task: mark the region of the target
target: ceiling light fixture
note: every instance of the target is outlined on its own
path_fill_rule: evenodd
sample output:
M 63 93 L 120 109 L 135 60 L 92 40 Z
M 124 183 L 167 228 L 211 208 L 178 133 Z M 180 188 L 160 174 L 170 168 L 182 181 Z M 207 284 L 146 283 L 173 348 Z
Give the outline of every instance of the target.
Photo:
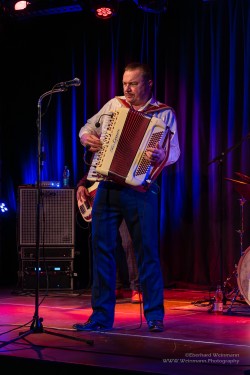
M 43 16 L 59 14 L 65 13 L 82 12 L 85 5 L 79 0 L 33 0 L 25 1 L 9 0 L 9 4 L 8 9 L 9 14 L 14 17 L 26 19 L 35 16 Z
M 92 11 L 94 11 L 96 17 L 104 20 L 105 19 L 109 19 L 115 15 L 116 15 L 117 11 L 118 4 L 118 0 L 92 0 Z
M 17 1 L 14 6 L 15 11 L 17 11 L 22 10 L 27 8 L 27 7 L 30 3 L 27 1 Z

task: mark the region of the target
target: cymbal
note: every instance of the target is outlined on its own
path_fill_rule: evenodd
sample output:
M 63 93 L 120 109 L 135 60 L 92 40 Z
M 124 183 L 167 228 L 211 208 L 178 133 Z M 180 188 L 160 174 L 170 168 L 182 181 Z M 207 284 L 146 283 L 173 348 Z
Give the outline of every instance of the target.
M 243 197 L 247 200 L 250 200 L 250 182 L 249 184 L 243 181 L 241 181 L 229 178 L 224 178 L 227 180 L 233 182 L 235 190 Z
M 235 172 L 235 173 L 239 178 L 240 176 L 241 181 L 245 182 L 249 184 L 250 184 L 250 176 L 248 176 L 239 172 Z

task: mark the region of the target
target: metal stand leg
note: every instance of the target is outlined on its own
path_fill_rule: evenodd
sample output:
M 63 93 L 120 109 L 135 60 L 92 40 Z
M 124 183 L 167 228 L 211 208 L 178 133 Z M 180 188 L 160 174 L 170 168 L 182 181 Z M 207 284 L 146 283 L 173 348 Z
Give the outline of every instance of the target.
M 233 305 L 236 300 L 239 293 L 239 289 L 238 288 L 235 294 L 235 295 L 231 301 L 231 304 L 229 308 L 228 308 L 226 313 L 231 314 Z
M 235 286 L 233 288 L 229 294 L 228 292 L 228 296 L 234 294 L 234 296 L 231 300 L 231 304 L 226 313 L 230 314 L 232 310 L 233 305 L 235 302 L 240 292 L 237 282 L 237 265 L 235 265 L 235 270 L 231 276 L 227 278 L 224 284 L 224 292 L 226 289 L 227 285 L 231 286 L 230 279 L 231 281 L 232 277 L 234 278 L 234 282 Z M 244 226 L 244 205 L 246 201 L 247 200 L 243 197 L 242 196 L 240 200 L 239 198 L 241 214 L 241 226 L 239 230 L 237 230 L 237 234 L 238 232 L 240 236 L 240 258 L 243 254 L 243 246 Z

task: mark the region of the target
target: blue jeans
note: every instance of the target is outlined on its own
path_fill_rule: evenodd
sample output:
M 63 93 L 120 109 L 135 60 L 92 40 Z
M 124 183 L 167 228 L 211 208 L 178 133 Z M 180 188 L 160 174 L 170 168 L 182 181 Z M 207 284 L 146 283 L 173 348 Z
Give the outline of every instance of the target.
M 130 233 L 132 239 L 139 272 L 139 277 L 143 295 L 143 301 L 144 315 L 146 320 L 163 320 L 164 316 L 163 291 L 163 282 L 159 257 L 158 242 L 158 235 L 159 231 L 158 222 L 158 197 L 153 191 L 139 192 L 129 187 L 125 187 L 112 182 L 102 181 L 99 185 L 94 202 L 92 214 L 92 240 L 93 262 L 93 272 L 92 295 L 91 299 L 93 312 L 90 318 L 108 327 L 112 327 L 114 322 L 114 316 L 116 299 L 115 295 L 116 275 L 116 268 L 115 253 L 120 224 L 124 218 Z
M 139 291 L 141 290 L 139 282 L 139 276 L 135 254 L 132 240 L 125 222 L 125 220 L 123 220 L 119 228 L 120 236 L 117 246 L 116 251 L 116 265 L 117 269 L 116 276 L 116 289 L 123 288 L 129 288 L 133 291 Z

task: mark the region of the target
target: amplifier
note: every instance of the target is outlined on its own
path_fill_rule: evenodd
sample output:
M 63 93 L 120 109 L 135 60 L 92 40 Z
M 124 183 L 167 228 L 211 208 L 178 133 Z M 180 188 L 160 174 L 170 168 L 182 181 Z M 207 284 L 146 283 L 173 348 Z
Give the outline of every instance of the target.
M 40 181 L 40 186 L 44 188 L 60 188 L 60 181 Z M 37 185 L 37 180 L 35 184 Z
M 39 261 L 39 288 L 45 290 L 43 289 L 56 290 L 73 290 L 73 260 L 48 260 L 44 261 Z M 30 290 L 36 288 L 36 262 L 28 260 L 22 260 L 22 288 Z
M 39 218 L 39 237 L 40 235 L 39 244 L 46 246 L 57 246 L 59 247 L 74 246 L 75 236 L 75 208 L 76 206 L 75 193 L 74 189 L 52 189 L 42 188 L 40 197 Z M 19 206 L 18 219 L 18 226 L 19 246 L 32 246 L 36 245 L 36 241 L 37 233 L 36 234 L 38 203 L 38 189 L 34 188 L 28 188 L 20 187 L 18 193 L 19 198 L 18 202 Z
M 74 248 L 48 247 L 44 247 L 46 248 L 39 248 L 39 257 L 41 260 L 46 259 L 56 259 L 60 258 L 61 260 L 66 259 L 74 258 Z M 26 259 L 35 260 L 36 258 L 36 253 L 37 249 L 34 247 L 24 247 L 20 248 L 20 258 L 22 259 Z

